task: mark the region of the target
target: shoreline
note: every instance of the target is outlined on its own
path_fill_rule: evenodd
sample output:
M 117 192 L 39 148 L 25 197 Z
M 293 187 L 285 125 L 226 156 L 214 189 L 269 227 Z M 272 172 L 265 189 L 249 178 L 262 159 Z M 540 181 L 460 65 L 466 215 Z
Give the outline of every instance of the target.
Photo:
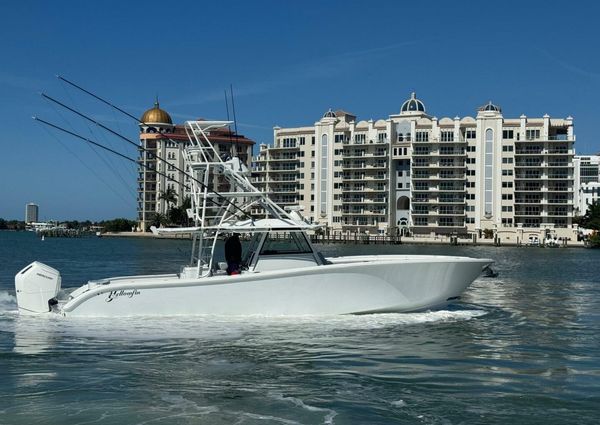
M 480 246 L 517 247 L 536 248 L 544 246 L 529 246 L 526 244 L 518 244 L 513 241 L 495 243 L 494 239 L 479 239 L 475 242 L 465 239 L 459 239 L 453 242 L 449 236 L 440 236 L 435 238 L 425 237 L 416 237 L 403 237 L 397 241 L 393 241 L 377 238 L 357 240 L 351 239 L 322 238 L 318 237 L 311 238 L 313 243 L 320 244 L 376 245 L 437 245 L 460 246 Z M 191 234 L 169 235 L 157 236 L 150 232 L 106 232 L 100 237 L 133 238 L 147 238 L 160 239 L 183 240 L 191 240 Z M 584 241 L 569 241 L 565 245 L 561 245 L 557 248 L 585 248 Z

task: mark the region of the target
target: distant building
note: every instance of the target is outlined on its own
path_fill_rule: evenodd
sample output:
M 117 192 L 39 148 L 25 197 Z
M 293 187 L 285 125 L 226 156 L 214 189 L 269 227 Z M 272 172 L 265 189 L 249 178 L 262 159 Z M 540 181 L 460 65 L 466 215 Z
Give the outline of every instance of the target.
M 573 145 L 575 141 L 572 118 L 529 117 L 505 118 L 500 107 L 490 102 L 478 108 L 475 117 L 438 118 L 427 113 L 424 103 L 414 94 L 401 105 L 400 112 L 378 120 L 360 120 L 345 111 L 327 111 L 314 125 L 292 128 L 274 127 L 274 146 L 261 145 L 254 166 L 254 180 L 259 189 L 270 194 L 273 200 L 283 205 L 301 205 L 310 220 L 326 225 L 328 230 L 345 233 L 449 235 L 456 234 L 493 234 L 507 241 L 526 240 L 530 236 L 553 232 L 562 237 L 573 237 Z
M 172 189 L 176 197 L 176 202 L 173 206 L 181 205 L 184 199 L 190 195 L 190 184 L 189 177 L 183 172 L 185 168 L 182 153 L 184 148 L 190 143 L 183 124 L 179 125 L 173 124 L 171 116 L 165 111 L 160 108 L 157 100 L 155 106 L 144 113 L 140 119 L 140 150 L 138 174 L 138 219 L 140 231 L 145 231 L 152 220 L 154 214 L 166 214 L 169 206 L 163 197 L 167 190 Z M 211 131 L 207 135 L 218 151 L 224 154 L 236 154 L 250 169 L 252 157 L 253 141 L 225 128 Z
M 25 221 L 27 224 L 31 223 L 38 222 L 39 211 L 39 207 L 37 204 L 31 203 L 27 203 L 26 206 L 25 217 Z
M 589 205 L 600 199 L 600 155 L 579 155 L 574 157 L 574 173 L 575 177 L 574 198 L 575 214 L 583 216 L 587 211 Z

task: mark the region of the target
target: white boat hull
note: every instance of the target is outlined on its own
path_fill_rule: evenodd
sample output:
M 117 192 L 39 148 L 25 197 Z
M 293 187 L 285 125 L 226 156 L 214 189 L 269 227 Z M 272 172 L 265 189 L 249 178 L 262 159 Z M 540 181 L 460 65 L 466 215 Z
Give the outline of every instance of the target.
M 279 271 L 249 272 L 234 276 L 216 276 L 198 279 L 181 279 L 178 275 L 140 276 L 110 279 L 102 283 L 91 283 L 73 292 L 71 300 L 60 300 L 55 310 L 66 316 L 140 316 L 208 314 L 215 315 L 327 315 L 417 311 L 441 307 L 460 295 L 492 260 L 459 257 L 417 256 L 359 256 L 334 258 L 330 259 L 332 264 Z

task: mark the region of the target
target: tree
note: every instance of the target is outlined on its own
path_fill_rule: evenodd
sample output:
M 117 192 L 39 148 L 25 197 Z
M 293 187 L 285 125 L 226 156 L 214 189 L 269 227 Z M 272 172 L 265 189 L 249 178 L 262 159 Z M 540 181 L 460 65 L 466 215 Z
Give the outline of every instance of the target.
M 148 225 L 146 231 L 148 231 L 151 226 L 159 227 L 168 224 L 168 219 L 166 215 L 159 213 L 155 212 L 148 214 L 147 219 Z
M 177 193 L 174 189 L 170 188 L 169 188 L 159 194 L 159 199 L 164 200 L 167 204 L 167 213 L 166 211 L 167 216 L 168 216 L 171 209 L 174 204 L 176 204 L 177 200 Z
M 596 200 L 589 206 L 586 213 L 580 221 L 580 226 L 584 228 L 591 229 L 598 231 L 600 231 L 600 200 Z
M 132 230 L 132 228 L 136 226 L 136 222 L 134 221 L 123 218 L 116 218 L 116 219 L 104 221 L 100 223 L 106 231 L 111 232 L 128 232 Z
M 597 231 L 596 231 L 589 237 L 588 242 L 590 247 L 593 248 L 600 248 L 600 233 Z
M 0 218 L 0 230 L 3 230 L 8 228 L 6 221 L 2 218 Z
M 176 225 L 185 226 L 189 225 L 189 219 L 187 215 L 187 209 L 191 208 L 191 199 L 189 196 L 184 198 L 182 205 L 178 207 L 174 207 L 169 211 L 168 216 L 170 223 Z

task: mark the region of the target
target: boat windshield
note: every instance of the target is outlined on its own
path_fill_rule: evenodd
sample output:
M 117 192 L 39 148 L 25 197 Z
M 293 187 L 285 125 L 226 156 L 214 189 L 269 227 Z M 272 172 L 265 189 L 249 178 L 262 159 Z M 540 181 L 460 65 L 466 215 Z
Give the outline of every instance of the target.
M 250 265 L 254 254 L 258 248 L 258 246 L 262 237 L 262 233 L 254 233 L 251 238 L 245 250 L 245 256 L 243 262 L 243 264 L 248 265 Z
M 303 232 L 269 232 L 266 237 L 260 253 L 262 255 L 293 254 L 299 254 L 312 253 L 312 250 Z

